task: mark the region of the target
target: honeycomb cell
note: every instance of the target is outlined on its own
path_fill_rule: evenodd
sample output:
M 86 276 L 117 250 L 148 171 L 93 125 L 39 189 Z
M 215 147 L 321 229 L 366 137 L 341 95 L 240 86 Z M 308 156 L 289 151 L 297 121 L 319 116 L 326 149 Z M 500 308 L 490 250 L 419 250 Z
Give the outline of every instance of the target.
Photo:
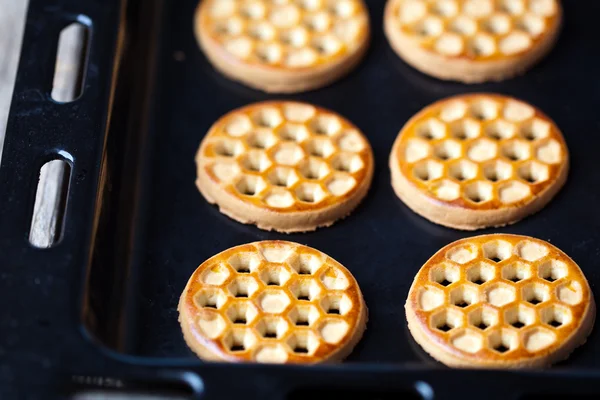
M 247 171 L 252 172 L 262 172 L 269 168 L 272 164 L 267 155 L 263 151 L 257 150 L 251 150 L 245 154 L 242 158 L 240 163 L 242 167 Z
M 232 161 L 231 162 L 223 161 L 217 161 L 212 164 L 211 169 L 212 172 L 217 179 L 223 183 L 228 183 L 235 179 L 240 173 L 240 169 L 237 163 Z
M 495 157 L 497 153 L 497 147 L 495 143 L 487 139 L 479 139 L 473 143 L 468 150 L 467 154 L 470 159 L 477 162 L 481 162 L 486 161 Z
M 527 142 L 524 142 L 520 140 L 513 140 L 502 145 L 501 154 L 506 158 L 511 161 L 518 161 L 526 159 L 530 157 L 530 148 Z
M 329 192 L 335 196 L 342 196 L 346 194 L 352 190 L 357 184 L 356 180 L 351 176 L 339 173 L 333 176 L 326 181 L 325 185 Z
M 474 34 L 477 30 L 477 25 L 476 21 L 468 17 L 463 15 L 459 15 L 451 20 L 448 26 L 451 32 L 453 32 L 463 36 L 469 36 Z
M 450 125 L 451 136 L 459 140 L 464 140 L 471 139 L 475 138 L 480 135 L 481 128 L 479 123 L 470 119 L 462 119 L 454 122 Z M 464 114 L 464 110 L 461 112 Z
M 319 346 L 319 341 L 315 334 L 311 331 L 297 331 L 290 335 L 287 341 L 287 343 L 290 348 L 295 355 L 310 355 L 314 354 L 316 350 Z
M 311 326 L 319 319 L 320 315 L 319 311 L 315 306 L 308 304 L 301 304 L 294 307 L 290 312 L 288 316 L 293 325 L 298 326 Z
M 261 193 L 266 189 L 267 185 L 265 181 L 260 177 L 252 175 L 242 175 L 235 182 L 234 186 L 238 193 L 245 196 L 255 196 Z
M 583 296 L 583 292 L 582 287 L 580 283 L 576 281 L 571 281 L 562 284 L 557 287 L 557 296 L 559 300 L 567 304 L 572 305 L 576 305 L 582 302 Z
M 416 23 L 413 27 L 413 32 L 418 36 L 424 39 L 433 38 L 439 36 L 443 31 L 443 21 L 437 17 L 429 16 Z
M 224 130 L 229 136 L 238 137 L 242 136 L 250 132 L 252 127 L 252 123 L 249 117 L 243 114 L 235 114 L 226 121 Z
M 427 143 L 422 140 L 418 139 L 411 139 L 407 142 L 404 154 L 405 159 L 408 163 L 412 163 L 416 162 L 425 158 L 429 155 L 430 151 L 430 147 Z
M 324 135 L 331 136 L 335 135 L 340 132 L 342 126 L 339 118 L 333 115 L 320 114 L 313 119 L 309 125 L 313 133 L 317 135 Z
M 458 12 L 458 6 L 454 0 L 438 0 L 431 5 L 431 11 L 435 14 L 441 17 L 450 17 L 456 15 Z
M 260 130 L 252 133 L 248 135 L 246 139 L 248 144 L 251 148 L 262 149 L 267 149 L 271 147 L 276 143 L 277 139 L 274 134 L 270 131 L 266 130 Z
M 493 12 L 494 8 L 492 0 L 465 0 L 462 9 L 464 13 L 472 17 L 477 18 L 485 17 Z
M 527 198 L 531 195 L 531 190 L 529 186 L 517 181 L 510 181 L 499 186 L 498 191 L 499 198 L 502 203 L 509 204 L 518 202 Z
M 493 35 L 503 35 L 507 33 L 511 28 L 511 21 L 509 17 L 505 15 L 499 14 L 495 14 L 485 20 L 484 19 L 482 26 L 485 31 Z
M 511 100 L 505 103 L 503 111 L 503 117 L 509 121 L 516 122 L 521 122 L 526 120 L 534 116 L 535 112 L 534 108 L 522 102 Z
M 255 48 L 255 55 L 263 62 L 267 64 L 275 64 L 280 62 L 284 54 L 282 48 L 278 44 L 270 43 L 258 43 Z
M 482 246 L 483 254 L 485 258 L 497 263 L 505 260 L 511 257 L 513 249 L 511 243 L 501 240 L 493 240 L 486 243 Z
M 223 344 L 226 349 L 234 353 L 238 353 L 245 352 L 254 347 L 257 340 L 253 333 L 251 329 L 247 328 L 234 328 L 226 334 L 226 335 L 223 339 Z
M 348 131 L 343 133 L 337 141 L 338 146 L 342 151 L 355 152 L 359 152 L 366 148 L 366 144 L 363 138 L 358 132 L 354 131 Z
M 430 317 L 430 325 L 434 328 L 442 332 L 447 332 L 460 327 L 464 326 L 464 318 L 462 313 L 451 309 L 438 311 Z
M 549 282 L 553 282 L 561 279 L 567 276 L 568 272 L 568 269 L 565 263 L 558 260 L 553 259 L 542 262 L 538 267 L 538 276 L 543 279 Z
M 556 337 L 554 333 L 548 329 L 539 327 L 532 328 L 523 334 L 523 341 L 525 349 L 530 352 L 536 352 L 546 348 L 552 345 L 556 341 Z
M 293 254 L 295 249 L 294 246 L 290 245 L 286 243 L 282 243 L 275 246 L 271 245 L 264 246 L 260 245 L 258 247 L 260 252 L 266 261 L 273 263 L 282 263 L 286 261 Z
M 516 296 L 514 288 L 506 284 L 502 283 L 494 283 L 484 289 L 484 297 L 488 303 L 494 306 L 499 307 L 503 306 L 510 303 L 514 301 Z
M 221 289 L 217 288 L 204 288 L 199 291 L 195 296 L 194 301 L 197 306 L 202 308 L 209 309 L 219 309 L 227 302 L 227 297 Z
M 275 107 L 261 107 L 260 109 L 253 113 L 252 118 L 255 124 L 260 127 L 273 129 L 280 125 L 283 121 L 283 117 L 279 109 Z
M 518 176 L 523 180 L 531 184 L 535 184 L 543 182 L 549 180 L 549 170 L 547 166 L 534 161 L 530 161 L 519 167 L 518 172 Z
M 499 48 L 502 53 L 509 55 L 520 53 L 530 48 L 532 44 L 532 40 L 530 36 L 522 32 L 515 31 L 511 33 L 499 41 Z
M 461 145 L 455 141 L 449 139 L 439 143 L 434 146 L 434 153 L 437 158 L 443 161 L 453 159 L 460 157 L 462 152 Z
M 484 129 L 486 136 L 494 140 L 504 140 L 512 138 L 515 135 L 516 129 L 515 125 L 511 123 L 504 120 L 497 120 L 486 125 Z
M 313 117 L 316 113 L 316 109 L 312 106 L 307 104 L 292 103 L 288 103 L 283 106 L 283 113 L 286 119 L 289 121 L 297 123 L 303 123 L 307 121 Z M 297 126 L 303 126 L 302 124 Z
M 226 51 L 235 57 L 240 59 L 245 60 L 249 58 L 252 52 L 253 47 L 253 43 L 251 39 L 246 37 L 235 37 L 224 42 L 224 47 Z
M 496 352 L 500 354 L 504 354 L 516 349 L 519 345 L 519 338 L 517 333 L 512 331 L 508 329 L 502 329 L 494 331 L 489 334 L 487 339 L 488 343 L 488 347 L 492 349 Z
M 420 308 L 424 311 L 430 311 L 444 304 L 444 292 L 432 286 L 427 286 L 419 289 L 419 293 L 417 297 L 418 304 Z
M 217 264 L 207 269 L 201 276 L 201 281 L 205 284 L 218 286 L 222 284 L 228 278 L 230 274 L 228 268 L 221 264 Z
M 255 327 L 256 331 L 258 332 L 259 336 L 265 339 L 279 339 L 283 337 L 287 332 L 289 328 L 288 324 L 284 317 L 266 316 L 259 320 Z
M 530 0 L 529 9 L 534 13 L 541 16 L 545 17 L 549 17 L 553 15 L 557 12 L 556 3 L 552 0 Z
M 317 282 L 313 278 L 309 277 L 304 277 L 296 279 L 290 284 L 289 288 L 292 294 L 296 299 L 306 301 L 311 301 L 315 299 L 319 294 L 321 290 Z
M 344 290 L 348 287 L 350 283 L 345 275 L 338 269 L 334 267 L 329 267 L 321 274 L 320 279 L 326 289 L 333 290 Z
M 223 18 L 231 16 L 235 11 L 236 6 L 235 3 L 227 0 L 217 0 L 211 4 L 210 15 L 214 18 Z
M 500 5 L 500 9 L 506 13 L 512 15 L 517 15 L 522 14 L 525 10 L 525 6 L 523 2 L 523 0 L 501 0 Z
M 531 267 L 529 264 L 520 261 L 516 261 L 502 267 L 502 278 L 516 283 L 517 282 L 528 279 L 532 276 Z
M 304 183 L 300 185 L 295 189 L 296 196 L 299 200 L 306 203 L 312 203 L 316 204 L 324 200 L 327 194 L 319 184 L 309 183 Z
M 275 37 L 276 31 L 272 25 L 267 22 L 258 22 L 250 25 L 248 29 L 248 34 L 253 38 L 259 41 L 266 41 L 264 42 L 271 41 Z
M 261 260 L 256 253 L 248 252 L 240 252 L 232 256 L 228 259 L 228 263 L 237 273 L 244 274 L 253 272 L 257 269 L 261 262 Z
M 342 341 L 347 334 L 349 330 L 349 326 L 347 322 L 343 320 L 334 318 L 328 318 L 323 321 L 320 326 L 318 330 L 321 337 L 326 343 L 332 344 L 336 344 Z
M 265 203 L 269 206 L 275 208 L 288 208 L 292 206 L 295 202 L 293 195 L 289 191 L 281 189 L 273 189 L 267 193 L 264 199 Z
M 282 345 L 278 344 L 274 344 L 272 345 L 266 345 L 260 346 L 257 350 L 255 354 L 255 360 L 260 363 L 272 363 L 277 364 L 284 363 L 288 360 L 288 355 L 285 349 Z
M 324 162 L 314 158 L 310 158 L 300 163 L 299 168 L 300 174 L 305 178 L 311 180 L 318 180 L 322 179 L 328 175 L 330 171 L 328 165 Z
M 566 307 L 559 305 L 555 304 L 540 310 L 540 318 L 542 322 L 554 328 L 559 328 L 569 324 L 572 320 L 572 314 L 570 309 Z
M 477 285 L 481 285 L 495 278 L 495 267 L 487 262 L 479 262 L 474 265 L 469 267 L 466 271 L 466 277 L 468 281 L 472 282 Z
M 522 298 L 527 302 L 533 305 L 539 304 L 549 300 L 550 296 L 548 287 L 542 284 L 536 283 L 532 283 L 527 285 L 522 288 Z
M 483 172 L 484 176 L 488 181 L 495 182 L 505 180 L 511 178 L 513 173 L 513 169 L 510 164 L 500 160 L 495 160 L 483 165 Z
M 289 280 L 291 275 L 287 268 L 282 265 L 273 264 L 275 265 L 269 265 L 263 268 L 260 274 L 260 278 L 266 286 L 282 286 Z
M 534 141 L 542 139 L 547 137 L 550 133 L 550 123 L 539 118 L 535 118 L 520 125 L 519 132 L 520 136 L 525 139 L 529 141 Z
M 431 268 L 429 273 L 429 277 L 432 282 L 435 282 L 443 286 L 447 286 L 452 284 L 460 279 L 460 270 L 458 266 L 452 265 L 448 263 L 443 263 Z M 454 261 L 457 259 L 464 259 L 460 257 L 468 257 L 465 255 L 451 253 L 446 257 Z M 454 258 L 450 258 L 451 255 Z
M 283 125 L 275 131 L 280 138 L 285 141 L 297 142 L 298 143 L 303 142 L 309 135 L 307 128 L 303 125 L 295 123 L 288 122 Z
M 442 200 L 448 201 L 452 201 L 456 199 L 460 196 L 460 186 L 456 183 L 446 179 L 433 183 L 431 189 L 432 193 L 438 198 Z
M 518 256 L 528 261 L 535 261 L 540 259 L 544 257 L 549 253 L 549 249 L 545 246 L 539 243 L 531 241 L 525 240 L 518 243 L 515 247 L 515 251 Z
M 418 163 L 413 169 L 413 173 L 416 178 L 420 180 L 425 182 L 434 180 L 438 179 L 444 175 L 444 169 L 443 165 L 436 161 L 430 160 L 426 160 Z
M 214 339 L 218 337 L 222 334 L 225 329 L 227 325 L 224 320 L 222 316 L 216 312 L 208 310 L 202 310 L 198 315 L 196 322 L 198 328 L 203 335 L 210 339 Z
M 254 278 L 250 276 L 244 276 L 242 275 L 235 278 L 228 287 L 229 291 L 233 297 L 240 298 L 247 298 L 251 297 L 258 289 L 258 284 Z
M 317 33 L 323 32 L 330 28 L 331 24 L 331 19 L 329 15 L 325 12 L 319 12 L 307 15 L 303 22 L 304 26 L 310 31 Z
M 460 308 L 465 308 L 471 305 L 479 302 L 479 298 L 478 289 L 467 284 L 463 284 L 463 285 L 456 288 L 452 289 L 449 294 L 449 299 L 450 303 Z
M 556 164 L 561 162 L 563 158 L 560 144 L 556 140 L 552 139 L 545 143 L 540 145 L 536 148 L 536 156 L 538 160 L 544 163 L 549 164 Z
M 290 266 L 300 275 L 311 275 L 315 273 L 322 266 L 324 262 L 320 256 L 314 254 L 306 253 L 301 253 L 293 256 L 289 261 Z
M 290 303 L 290 300 L 288 296 L 284 291 L 277 289 L 267 289 L 262 292 L 257 299 L 258 304 L 263 311 L 267 313 L 277 314 L 283 312 Z
M 470 115 L 477 120 L 482 121 L 486 121 L 494 119 L 498 116 L 498 110 L 499 106 L 497 102 L 493 100 L 483 98 L 474 101 L 470 107 Z
M 446 258 L 459 264 L 465 264 L 471 261 L 476 258 L 478 253 L 477 249 L 474 245 L 470 244 L 465 244 L 463 245 L 457 246 L 453 248 L 446 253 Z
M 290 142 L 284 142 L 280 143 L 273 148 L 271 153 L 274 160 L 278 165 L 294 166 L 298 164 L 304 156 L 304 153 L 301 147 L 294 143 Z
M 212 148 L 214 152 L 217 156 L 224 157 L 234 158 L 238 156 L 244 152 L 244 147 L 241 141 L 227 138 L 219 137 L 212 142 Z
M 497 326 L 499 319 L 498 312 L 494 309 L 490 307 L 485 306 L 481 306 L 468 313 L 468 323 L 472 326 L 483 331 L 490 327 Z
M 334 153 L 335 149 L 332 143 L 331 139 L 327 138 L 317 137 L 318 138 L 313 138 L 304 143 L 304 147 L 305 151 L 310 155 L 316 157 L 327 158 Z
M 359 155 L 351 153 L 340 153 L 333 158 L 331 165 L 334 170 L 341 172 L 354 173 L 359 171 L 364 167 L 364 163 Z
M 297 174 L 293 168 L 285 167 L 274 167 L 269 173 L 267 177 L 268 180 L 272 185 L 282 187 L 290 187 L 294 185 L 299 179 Z
M 485 181 L 475 181 L 465 186 L 464 191 L 464 197 L 473 203 L 477 204 L 484 203 L 493 199 L 493 186 L 489 183 Z
M 318 53 L 314 50 L 310 48 L 300 48 L 296 50 L 288 50 L 287 56 L 284 62 L 286 65 L 292 68 L 299 68 L 308 67 L 312 65 L 317 61 L 318 57 Z
M 464 101 L 457 100 L 446 103 L 442 108 L 440 112 L 440 119 L 446 122 L 451 122 L 460 120 L 465 116 L 468 106 Z M 474 121 L 466 122 L 460 121 L 456 124 L 452 124 L 451 129 L 453 136 L 459 139 L 466 139 L 476 130 L 478 135 L 479 129 L 479 125 Z M 456 135 L 459 132 L 463 132 L 463 134 Z
M 496 51 L 496 42 L 493 37 L 487 34 L 481 33 L 476 33 L 469 41 L 467 46 L 468 52 L 471 56 L 476 57 L 485 57 L 493 55 Z
M 480 333 L 474 331 L 470 329 L 466 329 L 456 334 L 451 338 L 451 342 L 453 346 L 465 352 L 470 353 L 477 353 L 483 346 L 483 338 Z
M 229 319 L 232 323 L 237 324 L 248 325 L 252 323 L 258 314 L 258 312 L 255 307 L 252 303 L 242 300 L 240 301 L 231 302 L 228 306 L 226 310 L 226 314 Z
M 345 315 L 351 310 L 352 306 L 352 302 L 349 297 L 345 294 L 331 294 L 324 296 L 320 303 L 323 310 L 326 314 L 333 315 Z
M 461 160 L 449 166 L 449 172 L 450 176 L 459 181 L 469 180 L 475 178 L 478 172 L 478 166 L 470 161 L 465 160 Z
M 431 118 L 419 124 L 416 128 L 416 135 L 426 140 L 430 140 L 439 139 L 443 138 L 446 134 L 446 125 L 442 123 L 436 119 Z
M 462 53 L 464 49 L 464 43 L 462 38 L 460 35 L 453 33 L 444 33 L 437 39 L 435 45 L 435 49 L 438 53 L 450 56 L 456 56 Z
M 506 310 L 504 314 L 504 319 L 506 323 L 518 329 L 534 324 L 536 320 L 536 314 L 535 310 L 527 306 L 523 305 L 517 305 L 519 306 L 512 307 Z

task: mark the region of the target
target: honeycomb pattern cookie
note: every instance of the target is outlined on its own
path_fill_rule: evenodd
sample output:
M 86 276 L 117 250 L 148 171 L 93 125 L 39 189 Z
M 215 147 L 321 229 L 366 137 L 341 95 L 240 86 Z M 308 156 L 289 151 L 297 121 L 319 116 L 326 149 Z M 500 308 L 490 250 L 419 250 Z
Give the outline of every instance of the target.
M 349 355 L 362 336 L 367 321 L 367 309 L 357 282 L 345 267 L 318 250 L 287 241 L 262 241 L 234 247 L 213 256 L 198 267 L 189 280 L 181 296 L 178 309 L 180 314 L 179 319 L 187 345 L 202 359 L 233 362 L 290 363 L 305 363 L 309 364 L 338 361 Z
M 525 72 L 548 53 L 556 41 L 561 26 L 562 10 L 558 0 L 388 0 L 385 11 L 384 24 L 387 38 L 394 51 L 409 64 L 422 72 L 437 78 L 472 83 L 503 80 Z
M 330 111 L 306 103 L 273 101 L 252 104 L 230 112 L 216 122 L 202 141 L 196 157 L 197 169 L 197 187 L 208 201 L 219 206 L 221 212 L 242 223 L 256 224 L 261 229 L 283 232 L 302 232 L 333 224 L 337 220 L 349 214 L 360 202 L 368 191 L 372 178 L 374 166 L 372 150 L 367 140 L 359 130 L 343 117 Z
M 562 187 L 567 177 L 569 166 L 569 156 L 566 144 L 558 127 L 538 109 L 519 100 L 505 96 L 492 94 L 468 94 L 441 100 L 425 108 L 406 123 L 394 143 L 390 157 L 392 184 L 398 197 L 416 213 L 435 223 L 457 229 L 472 230 L 514 223 L 544 207 Z
M 362 0 L 205 0 L 200 2 L 196 12 L 195 31 L 200 47 L 214 67 L 226 76 L 253 88 L 272 93 L 290 93 L 307 91 L 325 86 L 347 74 L 359 63 L 368 47 L 370 33 L 368 12 Z
M 444 364 L 455 367 L 515 368 L 548 366 L 564 359 L 578 346 L 584 343 L 594 324 L 595 318 L 595 303 L 588 282 L 577 264 L 559 249 L 541 240 L 519 235 L 495 234 L 478 236 L 460 240 L 445 246 L 426 262 L 417 275 L 411 287 L 405 306 L 409 329 L 415 340 L 433 357 Z

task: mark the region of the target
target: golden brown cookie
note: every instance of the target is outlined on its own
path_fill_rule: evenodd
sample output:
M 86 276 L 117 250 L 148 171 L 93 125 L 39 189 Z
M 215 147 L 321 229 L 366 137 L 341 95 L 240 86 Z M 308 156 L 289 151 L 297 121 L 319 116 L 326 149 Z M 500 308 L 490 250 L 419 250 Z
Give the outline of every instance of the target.
M 371 147 L 364 135 L 346 119 L 335 113 L 306 103 L 273 101 L 252 104 L 230 112 L 215 122 L 202 142 L 196 156 L 197 172 L 196 186 L 207 200 L 218 205 L 221 212 L 242 223 L 255 224 L 261 229 L 285 232 L 303 232 L 330 225 L 351 213 L 367 193 L 372 179 L 374 164 Z
M 362 0 L 202 0 L 197 8 L 195 22 L 195 34 L 200 46 L 213 66 L 223 74 L 250 87 L 272 93 L 290 93 L 306 91 L 323 87 L 344 76 L 358 64 L 368 48 L 370 33 L 368 12 Z
M 526 236 L 503 234 L 493 234 L 462 239 L 446 246 L 440 250 L 423 265 L 411 286 L 405 307 L 409 330 L 419 345 L 435 359 L 451 367 L 507 368 L 544 367 L 567 358 L 574 349 L 585 342 L 595 322 L 595 303 L 588 282 L 577 264 L 558 248 L 544 241 Z
M 551 50 L 559 34 L 563 12 L 558 0 L 388 0 L 385 11 L 384 22 L 385 32 L 391 46 L 398 55 L 409 64 L 422 72 L 437 78 L 472 83 L 503 80 L 525 72 L 535 64 Z
M 361 338 L 366 326 L 367 309 L 357 282 L 347 269 L 329 256 L 315 249 L 287 241 L 262 241 L 234 247 L 215 255 L 200 265 L 192 275 L 181 296 L 179 304 L 179 319 L 186 343 L 200 357 L 206 360 L 237 362 L 285 363 L 319 363 L 339 361 L 348 356 Z
M 569 163 L 568 149 L 561 133 L 555 123 L 535 107 L 513 98 L 494 94 L 468 94 L 441 100 L 423 109 L 405 124 L 394 143 L 389 159 L 393 187 L 399 198 L 415 212 L 435 223 L 457 229 L 472 230 L 488 227 L 496 227 L 514 223 L 544 207 L 562 187 L 568 175 Z

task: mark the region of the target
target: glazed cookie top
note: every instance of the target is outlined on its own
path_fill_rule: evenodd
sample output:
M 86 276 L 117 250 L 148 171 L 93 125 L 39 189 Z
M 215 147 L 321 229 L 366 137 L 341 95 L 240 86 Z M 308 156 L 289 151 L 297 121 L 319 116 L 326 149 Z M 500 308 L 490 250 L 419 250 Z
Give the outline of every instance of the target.
M 202 142 L 196 158 L 199 171 L 204 171 L 210 178 L 211 184 L 221 186 L 229 196 L 265 210 L 285 213 L 323 210 L 341 203 L 356 194 L 372 175 L 373 157 L 370 145 L 361 132 L 346 119 L 335 113 L 309 104 L 294 102 L 262 102 L 243 107 L 226 114 L 214 124 Z
M 197 345 L 227 361 L 252 361 L 272 363 L 317 363 L 331 358 L 345 347 L 352 345 L 356 335 L 362 334 L 361 319 L 366 311 L 358 284 L 349 271 L 335 260 L 315 249 L 287 241 L 262 241 L 234 247 L 214 256 L 200 265 L 191 277 L 181 298 L 180 311 L 189 323 L 193 339 Z
M 500 60 L 505 58 L 518 57 L 535 49 L 545 36 L 553 33 L 559 23 L 561 11 L 557 0 L 390 0 L 388 12 L 394 19 L 396 29 L 423 49 L 445 57 L 462 58 L 474 61 Z
M 204 0 L 199 5 L 197 23 L 206 35 L 234 58 L 246 64 L 282 70 L 303 70 L 334 63 L 357 51 L 368 38 L 369 32 L 369 20 L 367 10 L 362 0 Z
M 405 179 L 429 198 L 439 204 L 474 210 L 496 210 L 524 206 L 533 201 L 551 187 L 568 166 L 568 150 L 562 134 L 554 122 L 533 106 L 506 96 L 490 94 L 468 94 L 441 100 L 425 108 L 406 123 L 395 142 L 391 158 Z
M 469 362 L 505 365 L 548 355 L 556 351 L 579 330 L 593 300 L 588 283 L 578 265 L 559 249 L 546 242 L 530 237 L 505 234 L 475 236 L 454 242 L 441 249 L 423 265 L 412 284 L 406 304 L 407 316 L 414 319 L 416 327 L 441 351 Z

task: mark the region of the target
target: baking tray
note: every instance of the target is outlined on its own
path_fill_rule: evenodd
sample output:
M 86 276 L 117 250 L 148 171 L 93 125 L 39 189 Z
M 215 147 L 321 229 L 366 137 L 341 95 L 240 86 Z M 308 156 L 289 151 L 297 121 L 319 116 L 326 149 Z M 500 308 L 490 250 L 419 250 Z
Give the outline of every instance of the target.
M 600 378 L 600 330 L 595 329 L 584 346 L 574 352 L 569 359 L 547 370 L 511 371 L 456 370 L 445 367 L 426 356 L 412 340 L 406 326 L 403 306 L 411 281 L 422 264 L 443 245 L 460 238 L 493 231 L 531 235 L 549 241 L 569 254 L 582 268 L 595 292 L 600 291 L 597 265 L 600 254 L 600 176 L 597 172 L 600 122 L 599 36 L 595 20 L 600 11 L 600 2 L 564 2 L 565 24 L 555 49 L 526 75 L 503 82 L 470 86 L 433 79 L 416 72 L 394 55 L 382 32 L 383 0 L 367 0 L 374 36 L 364 61 L 347 77 L 323 89 L 291 96 L 266 95 L 225 79 L 210 66 L 194 40 L 192 22 L 197 0 L 31 0 L 0 173 L 0 390 L 1 398 L 68 398 L 81 391 L 170 393 L 186 398 L 224 399 L 238 397 L 268 399 L 328 398 L 355 393 L 366 399 L 411 398 L 550 398 L 569 394 L 570 398 L 600 397 L 595 381 Z M 544 210 L 510 227 L 468 233 L 437 226 L 415 215 L 393 194 L 387 162 L 392 143 L 402 125 L 418 110 L 440 98 L 478 90 L 514 95 L 537 106 L 553 118 L 564 133 L 571 155 L 571 170 L 566 186 Z M 303 366 L 203 363 L 185 346 L 177 319 L 177 300 L 193 270 L 207 258 L 233 245 L 264 239 L 287 239 L 314 247 L 342 262 L 357 278 L 370 312 L 366 334 L 348 359 L 340 365 Z M 376 162 L 374 181 L 365 200 L 348 218 L 312 233 L 287 235 L 264 231 L 230 220 L 205 201 L 196 190 L 194 156 L 203 135 L 217 118 L 233 108 L 265 99 L 290 99 L 311 102 L 338 112 L 352 120 L 370 139 Z M 35 249 L 27 241 L 39 169 L 44 162 L 60 157 L 72 166 L 61 241 L 51 249 Z M 59 104 L 49 99 L 59 30 L 77 19 L 88 25 L 91 35 L 83 95 L 73 103 Z

